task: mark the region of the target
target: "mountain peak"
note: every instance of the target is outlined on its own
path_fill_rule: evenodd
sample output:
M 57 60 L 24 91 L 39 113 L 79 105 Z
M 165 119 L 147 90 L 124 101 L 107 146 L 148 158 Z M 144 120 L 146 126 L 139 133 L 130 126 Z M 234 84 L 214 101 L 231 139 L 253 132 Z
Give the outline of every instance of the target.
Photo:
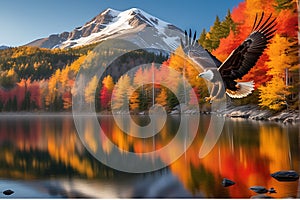
M 37 46 L 47 48 L 68 48 L 86 45 L 108 39 L 108 38 L 117 37 L 126 34 L 132 34 L 137 32 L 144 28 L 149 27 L 156 29 L 158 32 L 162 32 L 166 29 L 171 27 L 180 30 L 176 27 L 158 18 L 153 16 L 138 8 L 133 8 L 123 11 L 115 10 L 109 7 L 91 20 L 80 27 L 75 28 L 72 32 L 65 32 L 60 34 L 56 34 L 52 35 L 47 38 L 40 39 L 32 42 L 26 45 L 33 46 Z
M 107 8 L 107 9 L 100 13 L 100 15 L 110 14 L 113 15 L 117 15 L 122 11 L 115 10 L 111 8 Z

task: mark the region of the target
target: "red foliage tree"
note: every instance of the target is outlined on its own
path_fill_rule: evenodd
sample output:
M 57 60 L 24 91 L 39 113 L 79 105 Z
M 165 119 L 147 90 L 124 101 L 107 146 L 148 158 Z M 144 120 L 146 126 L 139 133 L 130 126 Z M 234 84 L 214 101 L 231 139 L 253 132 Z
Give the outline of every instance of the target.
M 278 25 L 277 26 L 277 33 L 286 37 L 297 37 L 298 22 L 298 18 L 297 13 L 292 10 L 286 9 L 280 12 L 277 18 Z

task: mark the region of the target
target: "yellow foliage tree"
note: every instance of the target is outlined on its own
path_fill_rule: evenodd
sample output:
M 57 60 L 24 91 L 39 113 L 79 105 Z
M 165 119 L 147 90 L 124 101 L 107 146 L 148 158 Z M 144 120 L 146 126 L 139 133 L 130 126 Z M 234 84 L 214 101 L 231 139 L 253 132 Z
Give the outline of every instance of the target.
M 281 110 L 287 106 L 287 97 L 290 93 L 290 86 L 287 85 L 286 74 L 291 67 L 295 64 L 298 58 L 296 54 L 291 53 L 295 44 L 295 43 L 290 41 L 289 38 L 280 36 L 279 34 L 276 34 L 269 47 L 267 51 L 269 56 L 270 60 L 266 63 L 269 68 L 269 70 L 267 74 L 272 76 L 272 79 L 263 86 L 259 87 L 260 95 L 260 106 L 265 107 L 277 111 Z
M 62 88 L 64 91 L 69 90 L 71 90 L 69 89 L 73 86 L 69 85 L 69 77 L 70 67 L 66 66 L 68 67 L 65 67 L 65 68 L 61 70 L 61 78 L 60 80 Z
M 140 104 L 139 95 L 139 91 L 137 90 L 135 91 L 134 91 L 130 97 L 130 109 L 134 111 L 134 110 L 138 110 L 139 108 L 139 102 Z
M 286 107 L 287 103 L 287 99 L 286 97 L 290 94 L 285 85 L 285 81 L 281 78 L 277 76 L 274 76 L 266 85 L 259 88 L 260 92 L 260 102 L 262 102 L 258 105 L 277 111 L 281 110 Z
M 115 86 L 112 98 L 112 108 L 115 110 L 124 110 L 128 104 L 129 103 L 129 99 L 128 95 L 131 91 L 131 86 L 130 88 L 131 82 L 130 78 L 127 74 L 122 76 L 121 76 Z
M 87 56 L 88 55 L 82 55 L 69 66 L 71 70 L 73 70 L 77 75 L 77 73 L 79 70 L 81 66 L 84 62 Z
M 85 89 L 85 99 L 86 103 L 89 103 L 90 105 L 90 107 L 95 100 L 95 93 L 98 83 L 97 77 L 95 76 L 93 76 L 93 77 L 87 85 Z
M 54 102 L 55 100 L 58 96 L 59 91 L 60 87 L 61 70 L 60 72 L 59 68 L 50 78 L 48 82 L 48 90 L 45 99 L 45 103 L 47 106 Z
M 164 107 L 167 106 L 168 102 L 167 100 L 168 96 L 167 90 L 166 88 L 162 88 L 160 94 L 156 97 L 155 101 L 156 99 L 156 103 Z
M 103 86 L 104 86 L 109 90 L 111 91 L 114 87 L 114 85 L 113 78 L 109 75 L 105 77 L 102 82 Z
M 202 79 L 197 79 L 198 74 L 203 70 L 196 64 L 185 56 L 183 51 L 182 48 L 179 48 L 175 50 L 175 53 L 170 56 L 169 63 L 169 67 L 176 70 L 182 73 L 184 77 L 189 83 L 193 88 L 198 88 L 199 94 L 199 98 L 204 98 L 207 94 L 207 87 L 206 82 Z

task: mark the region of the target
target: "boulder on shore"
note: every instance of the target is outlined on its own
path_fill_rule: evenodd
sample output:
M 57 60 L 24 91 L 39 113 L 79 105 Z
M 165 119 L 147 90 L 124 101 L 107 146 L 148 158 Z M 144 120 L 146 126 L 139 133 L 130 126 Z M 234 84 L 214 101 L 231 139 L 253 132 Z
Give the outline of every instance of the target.
M 221 114 L 227 117 L 236 118 L 243 118 L 255 120 L 263 120 L 270 121 L 281 122 L 285 124 L 292 123 L 300 122 L 299 111 L 293 110 L 286 110 L 279 113 L 275 113 L 270 110 L 264 110 L 260 109 L 257 105 L 251 105 L 237 106 L 229 105 L 225 110 L 221 111 Z

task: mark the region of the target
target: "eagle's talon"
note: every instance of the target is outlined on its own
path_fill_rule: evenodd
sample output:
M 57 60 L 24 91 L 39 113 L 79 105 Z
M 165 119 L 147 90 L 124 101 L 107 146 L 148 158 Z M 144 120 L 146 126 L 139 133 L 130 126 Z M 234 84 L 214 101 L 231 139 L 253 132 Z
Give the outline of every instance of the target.
M 207 102 L 210 102 L 212 98 L 213 97 L 206 97 L 203 99 Z
M 213 102 L 216 98 L 217 97 L 211 97 L 209 103 L 212 104 Z

